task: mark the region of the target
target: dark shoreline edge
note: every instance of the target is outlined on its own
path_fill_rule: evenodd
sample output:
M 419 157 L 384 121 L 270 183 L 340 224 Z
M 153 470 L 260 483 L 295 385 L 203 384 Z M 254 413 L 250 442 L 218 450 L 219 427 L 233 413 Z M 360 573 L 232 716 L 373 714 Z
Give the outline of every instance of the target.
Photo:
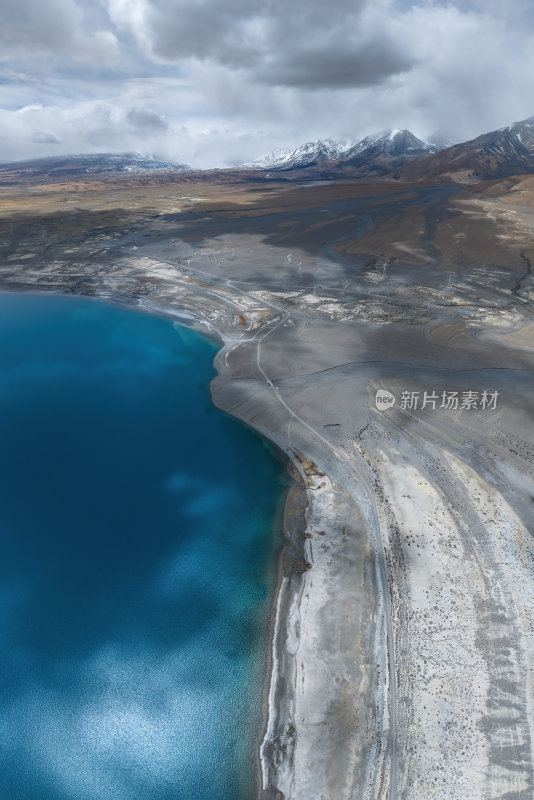
M 284 795 L 269 783 L 269 774 L 274 775 L 283 757 L 292 766 L 292 756 L 287 757 L 295 733 L 293 715 L 294 688 L 286 679 L 291 673 L 286 664 L 294 658 L 285 648 L 287 630 L 280 622 L 288 619 L 292 601 L 301 594 L 303 575 L 307 568 L 305 536 L 309 498 L 305 478 L 296 456 L 289 448 L 289 442 L 280 441 L 266 434 L 262 428 L 253 426 L 219 402 L 215 402 L 212 380 L 209 385 L 213 405 L 259 437 L 274 457 L 283 464 L 288 484 L 273 526 L 277 527 L 278 546 L 273 567 L 274 578 L 265 634 L 265 663 L 262 680 L 262 717 L 258 721 L 256 741 L 252 743 L 255 764 L 250 800 L 283 800 Z M 216 328 L 209 329 L 196 320 L 193 311 L 184 322 L 170 309 L 166 315 L 204 335 L 219 346 L 213 360 L 213 367 L 218 377 L 231 382 L 225 373 L 225 356 L 230 346 Z M 276 736 L 269 741 L 267 737 L 270 725 L 276 732 Z M 271 692 L 275 697 L 274 709 L 270 703 Z M 265 770 L 264 761 L 269 764 Z

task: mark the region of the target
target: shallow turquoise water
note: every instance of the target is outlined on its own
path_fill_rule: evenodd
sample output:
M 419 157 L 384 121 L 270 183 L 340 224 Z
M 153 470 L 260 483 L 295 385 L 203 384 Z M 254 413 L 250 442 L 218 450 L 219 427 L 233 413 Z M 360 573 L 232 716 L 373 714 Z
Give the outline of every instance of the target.
M 280 466 L 255 435 L 211 406 L 208 387 L 216 347 L 208 340 L 167 320 L 80 298 L 0 295 L 0 754 L 0 797 L 22 800 L 249 800 L 253 787 L 253 741 L 262 713 L 261 685 L 268 609 L 278 537 L 274 527 L 283 490 Z

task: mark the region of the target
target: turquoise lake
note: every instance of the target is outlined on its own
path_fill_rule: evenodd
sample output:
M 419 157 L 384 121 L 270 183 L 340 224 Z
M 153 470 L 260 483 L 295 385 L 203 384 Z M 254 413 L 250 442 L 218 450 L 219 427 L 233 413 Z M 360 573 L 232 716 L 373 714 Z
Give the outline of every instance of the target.
M 208 389 L 216 346 L 209 340 L 166 319 L 90 300 L 70 297 L 5 294 L 0 297 L 0 797 L 11 800 L 251 800 L 255 786 L 255 749 L 263 714 L 268 615 L 273 586 L 283 484 L 282 467 L 253 432 L 213 407 Z

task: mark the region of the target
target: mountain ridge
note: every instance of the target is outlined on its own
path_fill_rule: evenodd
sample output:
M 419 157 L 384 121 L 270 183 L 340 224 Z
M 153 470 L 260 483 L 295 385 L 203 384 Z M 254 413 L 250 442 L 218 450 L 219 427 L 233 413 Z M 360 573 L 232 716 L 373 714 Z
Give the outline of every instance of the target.
M 191 169 L 188 165 L 160 160 L 151 155 L 134 152 L 104 153 L 70 154 L 0 163 L 0 172 L 15 171 L 37 175 L 50 174 L 68 176 L 97 174 L 129 173 L 140 174 L 158 171 L 172 172 Z
M 243 164 L 243 168 L 263 170 L 280 171 L 309 168 L 332 162 L 338 165 L 357 166 L 369 165 L 372 159 L 375 171 L 382 173 L 391 160 L 394 167 L 425 154 L 437 152 L 440 147 L 417 138 L 409 130 L 394 129 L 370 135 L 359 141 L 323 139 L 307 142 L 291 150 L 280 150 L 269 153 L 253 161 Z
M 400 177 L 406 180 L 439 179 L 466 183 L 508 177 L 517 174 L 527 174 L 534 173 L 534 116 L 525 119 L 480 135 L 471 140 L 453 145 L 400 170 Z
M 241 165 L 245 168 L 260 169 L 288 169 L 297 167 L 312 166 L 340 157 L 355 144 L 351 141 L 327 139 L 320 139 L 307 142 L 292 149 L 281 149 L 267 153 L 252 161 Z
M 534 116 L 480 135 L 470 140 L 448 146 L 419 139 L 407 129 L 397 129 L 370 135 L 359 141 L 324 139 L 307 142 L 296 148 L 275 151 L 238 167 L 202 170 L 135 152 L 74 154 L 0 163 L 2 184 L 14 180 L 64 180 L 97 176 L 138 175 L 188 173 L 188 179 L 240 179 L 247 180 L 266 179 L 293 180 L 377 179 L 416 183 L 427 181 L 442 183 L 473 183 L 525 174 L 534 174 Z

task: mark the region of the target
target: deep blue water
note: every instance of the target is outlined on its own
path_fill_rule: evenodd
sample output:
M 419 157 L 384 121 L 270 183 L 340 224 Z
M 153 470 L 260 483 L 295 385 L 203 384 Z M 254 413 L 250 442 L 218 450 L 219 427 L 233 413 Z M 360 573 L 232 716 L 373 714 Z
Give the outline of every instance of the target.
M 281 468 L 257 437 L 211 405 L 208 387 L 216 347 L 208 340 L 168 320 L 81 298 L 0 294 L 0 799 L 26 800 L 250 800 L 253 787 L 253 744 L 262 712 L 261 683 L 266 652 L 265 635 L 277 540 L 275 526 L 282 489 Z

